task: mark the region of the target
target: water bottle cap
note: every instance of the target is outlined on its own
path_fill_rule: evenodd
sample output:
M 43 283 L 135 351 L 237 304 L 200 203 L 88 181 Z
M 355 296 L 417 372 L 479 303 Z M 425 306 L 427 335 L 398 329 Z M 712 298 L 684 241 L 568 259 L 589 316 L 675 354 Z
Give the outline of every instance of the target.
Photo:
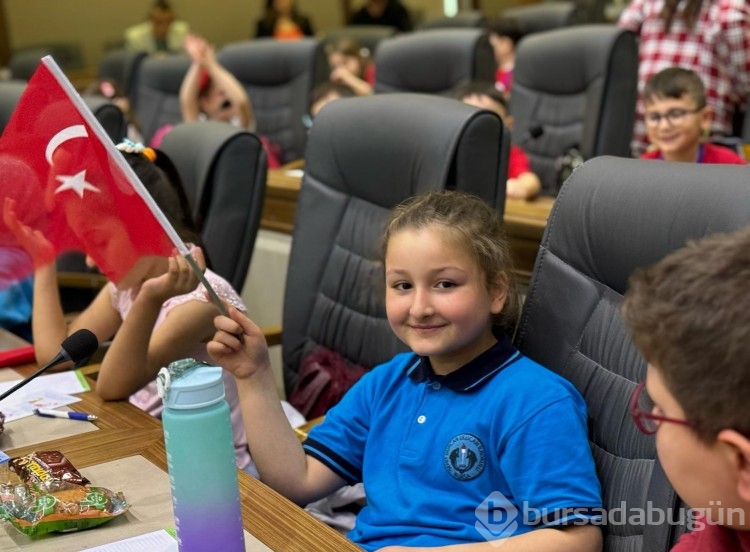
M 195 363 L 191 368 L 176 373 L 167 367 L 160 370 L 157 380 L 157 388 L 166 408 L 181 410 L 201 408 L 215 404 L 223 400 L 225 396 L 225 391 L 221 368 L 200 363 Z

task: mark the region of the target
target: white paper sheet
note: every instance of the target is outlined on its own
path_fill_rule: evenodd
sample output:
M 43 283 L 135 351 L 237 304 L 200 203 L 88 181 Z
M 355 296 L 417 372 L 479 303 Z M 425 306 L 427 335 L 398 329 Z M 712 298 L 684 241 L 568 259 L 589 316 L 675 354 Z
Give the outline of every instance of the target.
M 84 552 L 177 552 L 178 546 L 176 539 L 165 530 L 161 530 L 153 532 L 92 548 L 84 549 Z
M 2 401 L 0 401 L 0 410 L 5 411 L 5 405 L 17 401 L 16 394 L 40 393 L 49 390 L 59 393 L 71 395 L 84 392 L 89 391 L 90 387 L 83 374 L 78 370 L 74 370 L 39 376 Z M 13 380 L 0 381 L 0 393 L 6 392 L 24 378 L 18 378 Z

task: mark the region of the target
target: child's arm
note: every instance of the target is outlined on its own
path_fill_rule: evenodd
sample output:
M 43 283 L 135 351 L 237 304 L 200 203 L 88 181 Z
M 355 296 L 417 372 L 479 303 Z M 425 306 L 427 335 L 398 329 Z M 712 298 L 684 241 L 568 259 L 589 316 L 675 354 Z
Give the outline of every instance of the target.
M 124 399 L 155 379 L 159 369 L 170 362 L 187 356 L 197 344 L 211 336 L 213 329 L 212 320 L 218 310 L 213 304 L 202 301 L 191 301 L 174 307 L 155 331 L 155 325 L 165 301 L 173 297 L 186 294 L 196 289 L 199 281 L 185 259 L 179 254 L 169 259 L 169 271 L 161 276 L 149 279 L 144 283 L 103 360 L 97 380 L 96 393 L 106 400 Z M 200 249 L 196 248 L 193 253 L 199 266 L 206 266 Z
M 215 319 L 217 332 L 208 346 L 209 353 L 216 363 L 234 374 L 237 384 L 245 429 L 252 456 L 263 482 L 293 501 L 302 505 L 319 499 L 346 484 L 345 480 L 319 461 L 306 455 L 297 437 L 283 412 L 276 389 L 265 340 L 261 330 L 248 318 L 232 307 L 228 306 L 230 318 L 220 316 Z M 242 342 L 237 338 L 242 334 Z
M 345 68 L 343 67 L 338 67 L 331 72 L 330 78 L 331 82 L 343 84 L 352 89 L 357 96 L 367 96 L 373 94 L 372 86 L 364 80 L 358 77 Z
M 502 545 L 502 552 L 602 552 L 602 538 L 600 528 L 592 525 L 574 526 L 561 529 L 542 528 L 522 535 L 508 537 L 503 541 L 493 541 L 428 548 L 420 548 L 393 546 L 380 549 L 379 552 L 425 552 L 435 550 L 442 550 L 448 552 L 490 552 L 495 551 Z
M 192 62 L 181 84 L 179 94 L 181 113 L 184 122 L 190 122 L 198 120 L 200 112 L 199 101 L 199 84 L 201 69 L 201 52 L 203 47 L 201 40 L 194 35 L 188 35 L 185 40 L 184 44 L 185 48 L 192 60 Z
M 532 172 L 528 171 L 520 174 L 515 178 L 509 178 L 506 183 L 506 193 L 507 197 L 515 199 L 528 199 L 537 195 L 541 188 L 541 182 L 538 176 Z
M 204 57 L 203 66 L 208 72 L 214 84 L 224 91 L 225 95 L 236 108 L 240 118 L 240 126 L 244 129 L 250 128 L 251 124 L 254 119 L 253 112 L 250 100 L 246 91 L 239 81 L 217 61 L 213 48 L 209 46 Z

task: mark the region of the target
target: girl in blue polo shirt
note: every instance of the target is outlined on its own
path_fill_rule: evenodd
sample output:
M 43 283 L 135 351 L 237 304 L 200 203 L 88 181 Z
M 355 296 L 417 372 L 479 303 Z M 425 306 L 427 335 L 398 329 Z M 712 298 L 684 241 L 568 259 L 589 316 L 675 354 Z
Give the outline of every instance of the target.
M 207 348 L 216 362 L 235 374 L 250 448 L 263 481 L 298 504 L 310 503 L 347 484 L 363 481 L 368 501 L 348 537 L 367 550 L 460 546 L 451 550 L 494 550 L 502 537 L 504 550 L 599 551 L 603 543 L 597 523 L 602 513 L 599 486 L 587 438 L 586 409 L 583 399 L 570 383 L 520 354 L 504 333 L 515 323 L 518 305 L 509 249 L 498 212 L 477 198 L 452 190 L 419 195 L 396 208 L 386 229 L 384 247 L 387 316 L 394 333 L 412 349 L 367 373 L 311 432 L 301 447 L 279 404 L 265 340 L 259 328 L 243 314 L 230 308 L 230 317 L 216 317 L 217 332 Z

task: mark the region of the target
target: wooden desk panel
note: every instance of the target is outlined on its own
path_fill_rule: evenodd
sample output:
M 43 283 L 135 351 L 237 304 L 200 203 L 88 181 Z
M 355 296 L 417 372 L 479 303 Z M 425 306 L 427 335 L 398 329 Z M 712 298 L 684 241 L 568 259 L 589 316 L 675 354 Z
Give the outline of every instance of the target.
M 542 237 L 554 200 L 549 197 L 543 197 L 530 201 L 524 201 L 508 199 L 505 206 L 504 221 L 516 265 L 516 270 L 522 278 L 528 279 L 531 274 L 538 247 Z M 268 171 L 266 196 L 261 221 L 261 227 L 268 230 L 291 234 L 293 229 L 297 201 L 301 180 L 298 176 L 290 176 L 285 169 L 273 169 Z
M 91 392 L 80 395 L 82 400 L 69 406 L 73 410 L 95 414 L 100 417 L 95 423 L 100 430 L 70 437 L 4 451 L 13 457 L 39 450 L 60 450 L 80 469 L 132 456 L 142 456 L 166 472 L 166 454 L 160 421 L 125 401 L 104 401 Z M 272 550 L 299 552 L 318 550 L 355 551 L 360 549 L 339 533 L 243 471 L 238 471 L 244 528 Z M 15 369 L 21 374 L 28 375 L 36 369 L 36 365 L 25 365 Z M 128 489 L 121 489 L 126 497 Z M 97 371 L 94 366 L 89 372 Z

